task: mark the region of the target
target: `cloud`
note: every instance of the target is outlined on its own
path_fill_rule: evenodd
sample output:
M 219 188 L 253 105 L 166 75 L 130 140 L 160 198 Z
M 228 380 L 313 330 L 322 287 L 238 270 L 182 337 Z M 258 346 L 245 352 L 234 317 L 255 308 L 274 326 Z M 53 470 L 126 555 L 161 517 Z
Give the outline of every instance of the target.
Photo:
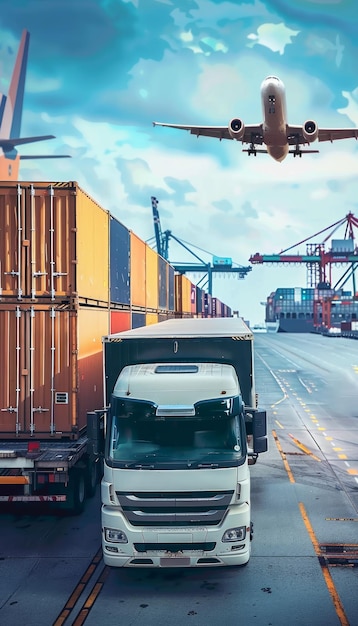
M 356 196 L 357 142 L 350 140 L 329 144 L 316 144 L 321 153 L 294 159 L 290 154 L 281 165 L 264 155 L 248 158 L 239 142 L 197 138 L 178 130 L 152 127 L 152 120 L 183 123 L 228 124 L 231 117 L 241 117 L 246 124 L 262 122 L 260 84 L 266 75 L 279 75 L 286 85 L 289 121 L 297 125 L 314 118 L 320 126 L 346 126 L 347 118 L 358 127 L 354 11 L 348 4 L 273 0 L 251 1 L 189 0 L 177 4 L 174 0 L 127 0 L 85 0 L 37 3 L 32 0 L 3 0 L 0 57 L 1 90 L 8 85 L 23 25 L 31 31 L 28 71 L 22 131 L 24 135 L 54 134 L 57 138 L 45 145 L 47 153 L 72 153 L 72 159 L 22 162 L 20 172 L 22 180 L 77 180 L 87 193 L 146 241 L 154 236 L 150 196 L 158 197 L 163 229 L 170 229 L 178 237 L 201 247 L 211 254 L 232 258 L 236 263 L 247 265 L 250 254 L 279 252 L 345 215 L 347 211 L 358 212 Z M 242 281 L 214 277 L 215 295 L 246 316 L 260 322 L 264 316 L 260 301 L 278 286 L 305 286 L 306 267 L 258 266 Z M 27 146 L 22 153 L 38 152 L 38 146 Z M 186 253 L 175 249 L 175 256 L 180 262 Z
M 305 46 L 309 55 L 316 56 L 327 56 L 330 58 L 334 58 L 336 67 L 340 67 L 343 59 L 343 55 L 345 48 L 345 46 L 341 44 L 339 34 L 336 35 L 335 42 L 329 39 L 323 37 L 319 37 L 316 33 L 309 33 L 305 39 Z
M 300 31 L 294 31 L 285 26 L 283 23 L 275 24 L 269 22 L 258 27 L 257 34 L 252 33 L 247 36 L 250 41 L 247 45 L 249 47 L 259 44 L 268 48 L 274 52 L 279 52 L 281 55 L 284 54 L 285 46 L 292 43 L 292 38 L 298 35 Z
M 348 116 L 347 117 L 357 126 L 358 124 L 358 86 L 354 91 L 350 92 L 345 92 L 347 91 L 342 92 L 343 97 L 349 102 L 345 107 L 338 109 L 338 112 Z

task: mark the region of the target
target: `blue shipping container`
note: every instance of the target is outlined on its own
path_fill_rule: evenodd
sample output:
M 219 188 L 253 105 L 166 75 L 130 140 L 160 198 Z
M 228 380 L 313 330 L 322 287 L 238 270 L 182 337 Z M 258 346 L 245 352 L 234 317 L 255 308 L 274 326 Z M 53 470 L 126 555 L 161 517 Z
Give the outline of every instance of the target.
M 134 312 L 132 314 L 132 329 L 141 327 L 146 325 L 146 313 Z
M 168 263 L 160 256 L 158 256 L 158 282 L 159 304 L 159 308 L 166 310 L 168 309 L 168 278 L 167 273 Z
M 174 269 L 170 264 L 168 267 L 168 310 L 173 311 L 175 310 L 175 277 L 174 279 L 175 273 Z
M 126 304 L 130 304 L 130 290 L 129 267 L 129 259 L 130 239 L 129 230 L 117 220 L 111 216 L 110 221 L 110 253 L 109 257 L 110 269 L 110 301 L 114 303 Z

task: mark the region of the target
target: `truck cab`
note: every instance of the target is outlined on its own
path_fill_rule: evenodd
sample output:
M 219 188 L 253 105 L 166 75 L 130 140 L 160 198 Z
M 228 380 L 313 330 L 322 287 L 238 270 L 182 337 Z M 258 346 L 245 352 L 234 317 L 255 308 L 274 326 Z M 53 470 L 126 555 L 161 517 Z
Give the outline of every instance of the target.
M 102 534 L 104 561 L 108 566 L 184 567 L 230 565 L 245 565 L 250 558 L 252 531 L 250 515 L 250 480 L 243 399 L 235 368 L 230 363 L 194 362 L 171 362 L 137 363 L 123 368 L 114 386 L 108 419 L 102 497 Z

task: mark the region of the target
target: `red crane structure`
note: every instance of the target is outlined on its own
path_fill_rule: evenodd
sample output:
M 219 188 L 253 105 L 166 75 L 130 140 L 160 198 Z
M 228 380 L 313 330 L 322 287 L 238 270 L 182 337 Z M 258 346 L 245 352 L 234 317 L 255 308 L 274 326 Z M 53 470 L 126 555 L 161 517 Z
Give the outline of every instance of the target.
M 287 264 L 307 264 L 307 287 L 316 288 L 321 294 L 315 301 L 314 318 L 314 326 L 321 324 L 330 328 L 331 303 L 335 291 L 344 286 L 351 278 L 353 285 L 353 296 L 358 298 L 355 280 L 355 272 L 358 262 L 358 249 L 355 243 L 355 236 L 354 229 L 358 227 L 358 219 L 350 211 L 345 217 L 277 254 L 265 255 L 258 253 L 253 254 L 249 260 L 253 265 L 262 264 L 276 264 L 280 263 Z M 345 265 L 349 266 L 336 283 L 332 286 L 332 266 Z M 306 255 L 286 254 L 291 250 L 306 242 Z M 345 228 L 343 239 L 333 239 L 335 234 L 341 226 Z M 324 233 L 327 233 L 321 243 L 307 243 L 313 239 Z M 321 306 L 322 322 L 318 322 L 317 307 Z M 326 244 L 331 239 L 331 247 L 326 251 Z

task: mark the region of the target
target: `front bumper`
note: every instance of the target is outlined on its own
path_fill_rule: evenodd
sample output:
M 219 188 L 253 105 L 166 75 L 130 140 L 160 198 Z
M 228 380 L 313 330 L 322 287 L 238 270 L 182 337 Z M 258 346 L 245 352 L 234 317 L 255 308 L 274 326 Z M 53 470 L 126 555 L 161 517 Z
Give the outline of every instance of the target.
M 102 538 L 103 556 L 105 564 L 112 567 L 154 567 L 158 568 L 181 567 L 201 567 L 236 565 L 244 565 L 249 561 L 251 551 L 250 536 L 250 507 L 246 503 L 229 510 L 222 524 L 218 527 L 168 528 L 138 527 L 130 526 L 119 508 L 102 505 Z M 222 542 L 222 536 L 227 529 L 246 525 L 246 536 L 244 540 L 232 542 Z M 122 530 L 128 538 L 128 543 L 113 543 L 105 540 L 104 528 Z

